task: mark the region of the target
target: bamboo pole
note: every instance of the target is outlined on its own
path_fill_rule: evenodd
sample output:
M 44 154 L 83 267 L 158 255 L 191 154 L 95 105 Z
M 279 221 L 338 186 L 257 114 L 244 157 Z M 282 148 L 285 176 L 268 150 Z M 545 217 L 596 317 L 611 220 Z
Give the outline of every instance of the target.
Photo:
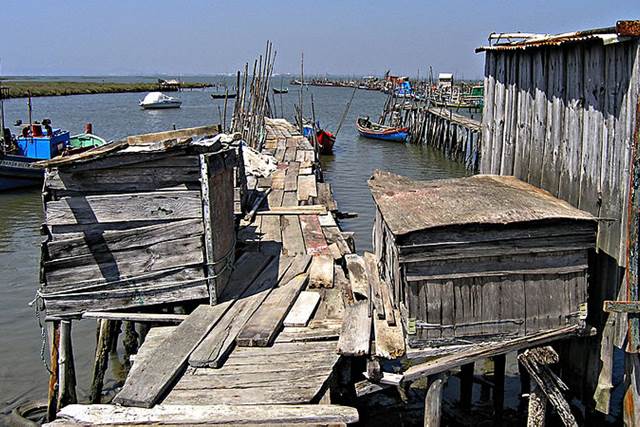
M 71 333 L 71 321 L 67 320 L 60 321 L 59 332 L 58 367 L 58 393 L 56 405 L 58 410 L 67 405 L 77 403 L 75 370 L 73 356 Z
M 108 358 L 113 328 L 112 321 L 105 319 L 101 319 L 98 323 L 98 336 L 92 375 L 92 381 L 89 396 L 90 403 L 100 403 L 105 372 L 108 365 Z
M 60 329 L 60 321 L 54 321 L 52 322 L 48 322 L 50 349 L 50 374 L 48 388 L 47 413 L 47 421 L 51 422 L 55 419 L 57 411 L 57 403 L 58 381 L 59 369 L 58 371 L 59 355 Z

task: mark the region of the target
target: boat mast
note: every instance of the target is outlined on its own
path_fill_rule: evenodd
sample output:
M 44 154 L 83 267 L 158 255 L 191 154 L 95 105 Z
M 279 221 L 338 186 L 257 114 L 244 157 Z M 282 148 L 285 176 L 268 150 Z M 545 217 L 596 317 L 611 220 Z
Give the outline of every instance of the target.
M 1 78 L 0 80 L 0 151 L 5 154 L 10 141 L 4 141 L 5 134 L 4 105 L 5 89 L 3 86 Z M 0 78 L 1 76 L 1 60 L 0 62 Z

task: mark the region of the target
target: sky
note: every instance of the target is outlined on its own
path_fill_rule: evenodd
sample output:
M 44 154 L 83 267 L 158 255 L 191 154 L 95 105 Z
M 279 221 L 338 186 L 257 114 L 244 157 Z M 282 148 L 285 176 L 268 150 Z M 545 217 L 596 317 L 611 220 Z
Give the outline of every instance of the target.
M 166 74 L 175 76 L 232 73 L 264 51 L 265 42 L 271 39 L 277 52 L 275 73 L 299 73 L 301 52 L 304 52 L 305 74 L 380 75 L 390 69 L 392 73 L 412 76 L 425 75 L 432 66 L 434 72 L 454 72 L 457 78 L 481 78 L 483 71 L 484 55 L 474 53 L 475 48 L 486 43 L 490 32 L 514 32 L 556 33 L 613 26 L 618 19 L 640 19 L 640 0 L 596 1 L 591 0 L 519 1 L 490 0 L 474 1 L 450 0 L 349 1 L 259 0 L 252 1 L 194 0 L 0 0 L 0 58 L 2 75 L 141 75 Z

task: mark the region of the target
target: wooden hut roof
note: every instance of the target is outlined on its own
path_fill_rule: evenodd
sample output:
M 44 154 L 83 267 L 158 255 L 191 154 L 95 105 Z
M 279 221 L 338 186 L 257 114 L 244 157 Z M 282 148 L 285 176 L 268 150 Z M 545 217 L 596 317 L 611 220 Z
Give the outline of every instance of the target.
M 190 146 L 198 145 L 198 143 L 193 141 L 195 137 L 214 136 L 220 133 L 220 127 L 217 125 L 181 129 L 170 131 L 131 136 L 125 139 L 113 142 L 79 153 L 67 156 L 57 157 L 48 161 L 41 162 L 41 165 L 48 167 L 62 167 L 84 163 L 93 161 L 114 155 L 130 154 L 135 153 L 152 153 L 165 152 L 173 150 L 185 149 Z M 211 146 L 209 150 L 205 149 L 202 151 L 213 151 L 217 148 Z
M 375 201 L 385 221 L 392 233 L 396 236 L 431 228 L 446 226 L 468 224 L 501 224 L 556 219 L 569 219 L 595 221 L 594 217 L 588 213 L 573 207 L 568 203 L 554 197 L 550 193 L 523 182 L 511 176 L 479 175 L 464 178 L 427 181 L 416 181 L 388 172 L 376 170 L 368 183 Z

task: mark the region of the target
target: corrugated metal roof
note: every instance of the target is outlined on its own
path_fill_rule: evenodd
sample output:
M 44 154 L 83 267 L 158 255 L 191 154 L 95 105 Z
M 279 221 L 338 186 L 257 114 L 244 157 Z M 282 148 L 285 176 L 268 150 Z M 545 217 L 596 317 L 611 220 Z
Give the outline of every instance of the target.
M 475 52 L 490 51 L 524 50 L 530 48 L 535 48 L 565 45 L 563 44 L 600 41 L 605 45 L 624 41 L 634 37 L 640 37 L 640 21 L 618 21 L 614 27 L 587 30 L 553 35 L 545 34 L 515 33 L 491 33 L 489 37 L 490 45 L 477 48 Z M 495 44 L 491 44 L 493 39 Z M 506 43 L 502 40 L 508 40 Z

